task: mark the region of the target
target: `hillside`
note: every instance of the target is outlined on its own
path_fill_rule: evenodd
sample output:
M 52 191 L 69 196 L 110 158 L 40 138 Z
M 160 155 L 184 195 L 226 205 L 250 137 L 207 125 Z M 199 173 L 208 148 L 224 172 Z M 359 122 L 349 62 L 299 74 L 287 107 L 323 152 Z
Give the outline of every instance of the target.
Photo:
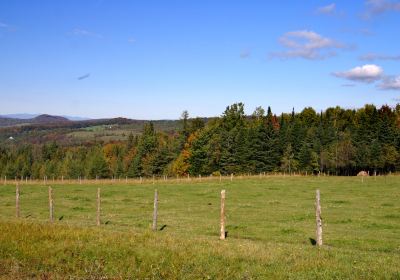
M 102 141 L 107 142 L 111 141 L 126 140 L 128 135 L 132 133 L 136 135 L 140 134 L 143 128 L 144 124 L 150 122 L 147 120 L 136 120 L 124 118 L 100 119 L 72 121 L 64 117 L 43 114 L 33 118 L 27 119 L 20 119 L 0 117 L 0 143 L 6 144 L 9 143 L 9 137 L 14 137 L 13 143 L 44 143 L 55 140 L 61 144 L 65 144 L 69 145 L 76 144 L 83 144 L 87 142 L 98 141 Z M 177 130 L 180 124 L 178 120 L 156 120 L 152 121 L 154 126 L 157 131 L 172 132 Z

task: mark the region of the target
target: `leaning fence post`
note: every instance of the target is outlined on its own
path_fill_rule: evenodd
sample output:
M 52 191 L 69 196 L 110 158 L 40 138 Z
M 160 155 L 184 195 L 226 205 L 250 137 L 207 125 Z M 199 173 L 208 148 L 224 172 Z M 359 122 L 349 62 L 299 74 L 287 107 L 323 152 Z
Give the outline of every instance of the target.
M 152 230 L 155 231 L 157 230 L 157 220 L 158 204 L 158 191 L 156 188 L 154 196 L 154 204 L 153 219 Z
M 19 185 L 17 182 L 16 187 L 16 218 L 19 218 L 20 216 L 20 202 L 19 204 L 20 198 L 20 192 Z
M 49 218 L 51 223 L 53 223 L 54 219 L 54 209 L 52 193 L 52 188 L 50 187 L 48 188 L 49 202 Z
M 225 190 L 222 190 L 221 193 L 221 204 L 220 221 L 220 239 L 223 240 L 226 238 L 225 225 Z
M 100 193 L 101 191 L 99 187 L 97 190 L 97 222 L 97 226 L 100 226 L 101 222 L 100 218 L 101 214 L 101 193 Z
M 321 214 L 320 195 L 320 191 L 318 190 L 316 190 L 316 242 L 317 246 L 322 246 L 323 243 L 322 238 L 322 221 Z

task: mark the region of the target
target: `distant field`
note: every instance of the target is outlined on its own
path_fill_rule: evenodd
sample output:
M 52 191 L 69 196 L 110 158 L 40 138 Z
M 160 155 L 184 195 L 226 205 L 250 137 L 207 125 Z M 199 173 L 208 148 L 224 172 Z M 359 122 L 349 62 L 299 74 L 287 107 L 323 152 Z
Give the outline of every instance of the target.
M 56 222 L 53 226 L 48 223 L 48 186 L 38 185 L 21 186 L 21 221 L 15 219 L 15 185 L 0 186 L 0 279 L 21 278 L 35 278 L 54 279 L 70 277 L 116 279 L 136 278 L 161 279 L 288 279 L 400 279 L 400 177 L 395 176 L 365 178 L 362 184 L 360 177 L 269 177 L 245 179 L 204 180 L 158 181 L 154 184 L 150 180 L 142 184 L 130 182 L 79 184 L 53 184 Z M 316 188 L 321 189 L 324 246 L 320 249 L 312 245 L 309 238 L 315 238 L 315 218 L 314 201 Z M 228 238 L 224 241 L 219 240 L 220 189 L 226 189 L 227 195 L 226 205 Z M 150 230 L 152 218 L 154 188 L 159 190 L 159 227 L 164 229 L 155 233 Z M 96 227 L 96 191 L 100 186 L 102 194 L 102 227 Z
M 77 122 L 60 123 L 53 126 L 39 125 L 22 125 L 18 124 L 8 127 L 0 127 L 0 145 L 10 144 L 9 139 L 11 135 L 14 139 L 15 143 L 43 143 L 50 142 L 55 140 L 59 143 L 64 144 L 78 144 L 95 141 L 103 141 L 105 142 L 127 140 L 129 134 L 138 135 L 142 133 L 144 124 L 149 121 L 141 120 L 131 120 L 109 119 L 103 120 L 96 120 Z M 157 132 L 171 132 L 179 130 L 181 124 L 179 120 L 153 120 L 154 127 Z

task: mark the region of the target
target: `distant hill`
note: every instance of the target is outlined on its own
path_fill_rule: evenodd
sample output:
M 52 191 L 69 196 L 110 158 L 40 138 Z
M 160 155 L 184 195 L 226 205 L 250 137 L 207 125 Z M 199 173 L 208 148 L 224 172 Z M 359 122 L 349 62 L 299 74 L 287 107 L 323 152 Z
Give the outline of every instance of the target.
M 18 113 L 16 114 L 10 114 L 0 115 L 0 118 L 20 119 L 24 120 L 31 119 L 32 119 L 43 114 L 36 114 L 22 113 Z M 60 117 L 63 117 L 69 120 L 74 121 L 78 121 L 89 120 L 91 119 L 86 117 L 74 116 L 63 115 Z
M 126 140 L 129 134 L 138 135 L 142 133 L 143 127 L 150 120 L 139 120 L 123 118 L 99 119 L 95 119 L 74 121 L 62 116 L 55 116 L 44 114 L 30 119 L 4 118 L 0 116 L 0 146 L 9 143 L 10 136 L 14 139 L 12 143 L 45 143 L 51 141 L 56 141 L 60 144 L 71 145 L 84 144 L 96 142 L 105 142 Z M 156 131 L 158 131 L 172 134 L 181 129 L 181 120 L 153 120 L 152 122 Z M 204 118 L 203 120 L 207 122 L 212 119 Z
M 58 123 L 62 123 L 71 122 L 70 120 L 64 117 L 59 116 L 55 116 L 44 114 L 43 114 L 31 119 L 30 118 L 30 122 L 36 124 L 41 124 Z
M 31 119 L 36 117 L 40 115 L 41 114 L 32 114 L 22 113 L 20 114 L 12 114 L 0 115 L 0 118 L 4 118 L 19 119 Z
M 13 118 L 2 116 L 0 116 L 0 127 L 5 127 L 26 125 L 35 124 L 50 124 L 59 123 L 59 124 L 71 122 L 70 120 L 64 117 L 58 116 L 53 116 L 45 114 L 41 114 L 43 115 L 34 116 L 36 117 L 26 119 L 22 118 Z

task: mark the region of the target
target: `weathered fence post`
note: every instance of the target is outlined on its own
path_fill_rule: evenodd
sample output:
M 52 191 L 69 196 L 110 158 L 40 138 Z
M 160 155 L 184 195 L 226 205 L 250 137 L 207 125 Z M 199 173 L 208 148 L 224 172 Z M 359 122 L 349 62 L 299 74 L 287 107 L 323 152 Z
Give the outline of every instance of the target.
M 49 219 L 52 224 L 54 220 L 54 209 L 52 193 L 52 188 L 50 187 L 48 188 L 49 202 Z
M 101 191 L 99 187 L 97 190 L 97 219 L 96 223 L 98 227 L 99 226 L 101 225 L 101 218 L 100 220 L 101 214 L 101 193 L 100 193 Z
M 231 178 L 230 178 L 232 182 L 233 180 L 233 173 L 231 173 Z
M 320 195 L 320 191 L 318 190 L 316 190 L 316 230 L 316 245 L 318 246 L 322 246 L 323 242 L 322 237 L 322 221 L 321 214 Z
M 157 221 L 158 205 L 158 191 L 156 188 L 154 196 L 154 204 L 153 219 L 152 230 L 155 231 L 157 230 Z
M 20 202 L 19 204 L 20 198 L 20 193 L 19 184 L 16 184 L 16 218 L 19 218 L 20 216 Z
M 225 190 L 222 190 L 221 193 L 221 203 L 220 220 L 220 239 L 223 240 L 226 238 L 225 225 Z

